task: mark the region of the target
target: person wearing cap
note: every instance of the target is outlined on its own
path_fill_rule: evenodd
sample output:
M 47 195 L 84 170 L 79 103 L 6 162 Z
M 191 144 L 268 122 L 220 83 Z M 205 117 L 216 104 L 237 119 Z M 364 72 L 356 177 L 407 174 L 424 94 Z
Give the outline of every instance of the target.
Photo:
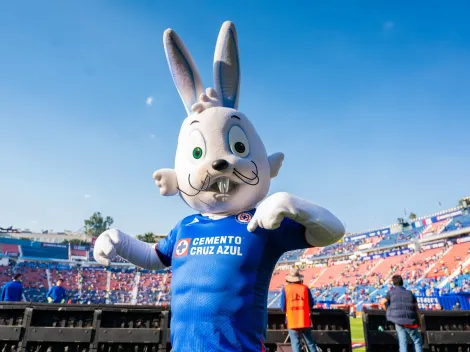
M 63 279 L 59 278 L 56 283 L 56 285 L 50 288 L 46 296 L 48 302 L 51 303 L 64 303 L 66 299 L 66 291 L 63 286 L 62 288 Z
M 20 274 L 15 274 L 12 281 L 7 283 L 2 287 L 0 301 L 13 302 L 20 302 L 22 298 L 23 292 L 23 285 L 21 281 L 20 280 L 22 275 Z
M 300 341 L 303 336 L 309 352 L 315 352 L 318 350 L 311 331 L 310 311 L 315 303 L 310 290 L 307 286 L 303 284 L 303 276 L 300 275 L 300 270 L 294 267 L 286 277 L 287 284 L 282 288 L 281 293 L 280 302 L 281 310 L 286 313 L 287 326 L 291 342 L 293 352 L 300 352 L 301 348 Z

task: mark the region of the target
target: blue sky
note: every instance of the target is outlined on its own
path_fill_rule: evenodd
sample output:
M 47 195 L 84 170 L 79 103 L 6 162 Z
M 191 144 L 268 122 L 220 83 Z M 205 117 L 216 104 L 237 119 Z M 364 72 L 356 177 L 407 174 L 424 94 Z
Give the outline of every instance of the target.
M 165 233 L 192 211 L 177 197 L 161 197 L 151 177 L 154 170 L 173 166 L 177 135 L 185 112 L 169 73 L 163 50 L 162 33 L 171 26 L 181 36 L 196 62 L 206 87 L 212 85 L 212 58 L 218 31 L 224 20 L 232 20 L 237 27 L 241 56 L 242 78 L 240 109 L 249 116 L 265 142 L 268 152 L 283 151 L 286 159 L 279 176 L 273 183 L 271 191 L 287 191 L 327 207 L 345 223 L 348 231 L 357 231 L 392 223 L 407 210 L 422 215 L 456 205 L 459 198 L 470 194 L 469 120 L 470 102 L 470 5 L 460 2 L 371 2 L 297 1 L 243 1 L 50 1 L 0 1 L 0 226 L 12 225 L 32 229 L 77 230 L 95 210 L 113 216 L 117 228 L 132 234 L 150 231 Z

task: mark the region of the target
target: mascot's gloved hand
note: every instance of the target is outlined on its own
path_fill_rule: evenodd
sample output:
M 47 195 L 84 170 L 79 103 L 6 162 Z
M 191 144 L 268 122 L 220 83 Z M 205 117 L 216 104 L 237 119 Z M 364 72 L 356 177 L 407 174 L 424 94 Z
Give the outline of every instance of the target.
M 52 303 L 53 299 L 50 297 L 47 298 L 48 303 Z
M 278 228 L 286 216 L 306 227 L 306 240 L 313 246 L 323 247 L 335 243 L 344 236 L 345 229 L 342 223 L 331 213 L 326 209 L 284 192 L 279 192 L 270 196 L 260 203 L 253 217 L 248 225 L 248 231 L 253 232 L 258 227 L 270 230 Z
M 108 266 L 111 264 L 111 260 L 118 255 L 127 260 L 131 263 L 146 269 L 155 270 L 160 269 L 164 267 L 159 259 L 155 249 L 155 246 L 138 240 L 116 229 L 111 229 L 102 233 L 96 240 L 93 254 L 96 261 L 101 264 Z
M 296 212 L 292 206 L 291 195 L 284 192 L 280 192 L 272 195 L 267 198 L 259 204 L 253 217 L 248 225 L 248 231 L 253 232 L 258 227 L 270 230 L 278 228 L 285 217 L 295 218 Z

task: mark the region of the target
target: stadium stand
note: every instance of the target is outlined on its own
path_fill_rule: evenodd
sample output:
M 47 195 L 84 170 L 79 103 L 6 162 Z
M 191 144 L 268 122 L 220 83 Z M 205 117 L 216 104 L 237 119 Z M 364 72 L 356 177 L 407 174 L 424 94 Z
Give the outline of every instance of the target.
M 359 312 L 365 304 L 377 303 L 389 290 L 391 276 L 398 273 L 404 277 L 406 286 L 414 291 L 419 297 L 433 297 L 448 293 L 470 292 L 470 217 L 468 208 L 460 207 L 421 218 L 405 226 L 397 224 L 371 231 L 348 235 L 340 242 L 324 248 L 313 248 L 288 252 L 282 255 L 275 270 L 269 287 L 268 306 L 276 309 L 279 305 L 279 293 L 289 269 L 294 266 L 300 267 L 306 284 L 310 287 L 317 302 L 327 302 L 339 304 L 355 304 Z M 15 273 L 22 272 L 26 300 L 44 303 L 46 291 L 60 278 L 64 278 L 68 297 L 73 303 L 92 304 L 90 303 L 168 305 L 171 297 L 171 270 L 153 271 L 137 269 L 122 258 L 116 257 L 109 268 L 100 267 L 93 259 L 92 249 L 88 246 L 70 246 L 66 244 L 44 243 L 4 237 L 0 238 L 0 284 L 8 282 Z M 415 248 L 414 244 L 419 238 L 422 248 Z M 436 309 L 435 305 L 428 304 L 425 309 Z

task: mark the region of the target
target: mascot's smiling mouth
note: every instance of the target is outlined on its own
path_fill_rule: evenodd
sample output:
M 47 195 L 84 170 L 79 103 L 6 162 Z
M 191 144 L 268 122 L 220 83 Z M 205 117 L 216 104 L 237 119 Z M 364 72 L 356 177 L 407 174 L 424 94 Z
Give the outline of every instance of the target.
M 203 180 L 200 188 L 195 187 L 191 182 L 191 174 L 188 174 L 188 180 L 189 186 L 197 192 L 194 194 L 189 194 L 185 192 L 180 188 L 178 188 L 179 191 L 187 196 L 193 197 L 202 192 L 213 192 L 216 200 L 226 201 L 230 195 L 234 193 L 241 185 L 241 183 L 251 186 L 256 186 L 259 182 L 258 168 L 255 162 L 251 161 L 255 167 L 255 171 L 252 170 L 253 177 L 246 176 L 235 168 L 233 170 L 233 175 L 239 180 L 235 181 L 227 176 L 216 177 L 211 181 L 211 177 L 215 177 L 208 172 L 204 180 Z
M 232 181 L 227 177 L 221 177 L 217 179 L 207 188 L 207 191 L 211 191 L 216 192 L 223 194 L 227 194 L 237 188 L 238 184 L 236 182 Z

